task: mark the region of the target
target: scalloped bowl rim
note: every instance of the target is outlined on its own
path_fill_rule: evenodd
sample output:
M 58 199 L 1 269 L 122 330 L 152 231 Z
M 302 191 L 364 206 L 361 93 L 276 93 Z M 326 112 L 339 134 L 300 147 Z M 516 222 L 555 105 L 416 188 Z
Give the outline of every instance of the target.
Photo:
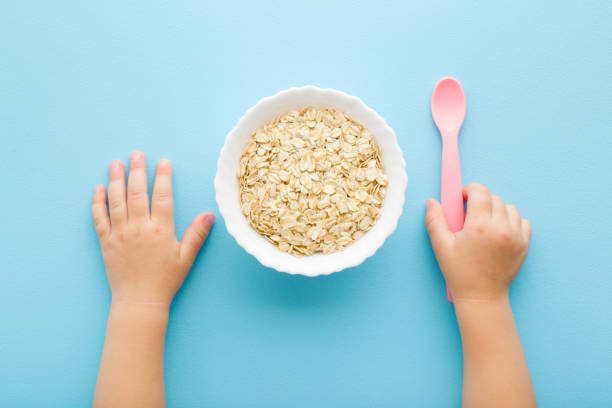
M 228 134 L 220 154 L 214 183 L 217 203 L 227 229 L 239 245 L 252 255 L 263 265 L 285 273 L 309 276 L 325 275 L 358 265 L 374 254 L 397 227 L 403 208 L 408 180 L 405 169 L 405 162 L 395 134 L 383 118 L 370 108 L 359 98 L 334 89 L 309 86 L 282 90 L 275 95 L 263 98 L 246 112 Z M 298 109 L 310 106 L 334 108 L 343 112 L 366 127 L 375 137 L 381 149 L 383 165 L 389 180 L 386 196 L 378 219 L 372 228 L 362 237 L 344 249 L 330 254 L 315 254 L 310 256 L 296 257 L 277 249 L 250 226 L 240 210 L 238 188 L 237 172 L 240 156 L 250 135 L 255 131 L 278 116 L 292 109 Z

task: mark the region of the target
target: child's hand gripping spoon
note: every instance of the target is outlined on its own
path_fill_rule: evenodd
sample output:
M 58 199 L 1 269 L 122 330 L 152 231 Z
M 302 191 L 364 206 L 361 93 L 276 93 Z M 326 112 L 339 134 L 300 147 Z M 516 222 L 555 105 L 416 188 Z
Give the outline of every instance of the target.
M 435 87 L 432 95 L 431 108 L 433 119 L 440 132 L 442 139 L 441 184 L 441 202 L 450 230 L 456 232 L 462 230 L 464 223 L 464 205 L 463 201 L 461 172 L 458 145 L 458 135 L 464 120 L 466 111 L 466 102 L 464 93 L 460 84 L 456 79 L 448 77 L 440 80 Z M 447 285 L 447 295 L 450 302 L 452 302 L 452 297 Z

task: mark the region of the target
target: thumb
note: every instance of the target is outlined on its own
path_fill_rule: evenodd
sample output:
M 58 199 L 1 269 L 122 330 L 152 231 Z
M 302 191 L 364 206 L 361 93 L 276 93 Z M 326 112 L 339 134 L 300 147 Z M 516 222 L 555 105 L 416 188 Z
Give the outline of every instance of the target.
M 450 245 L 453 235 L 449 228 L 442 208 L 440 203 L 433 199 L 428 199 L 426 203 L 427 210 L 426 211 L 425 222 L 433 249 L 437 251 L 439 247 Z
M 180 243 L 180 256 L 187 261 L 191 265 L 195 259 L 201 247 L 205 241 L 214 222 L 215 218 L 214 214 L 210 213 L 204 213 L 197 216 L 185 232 Z

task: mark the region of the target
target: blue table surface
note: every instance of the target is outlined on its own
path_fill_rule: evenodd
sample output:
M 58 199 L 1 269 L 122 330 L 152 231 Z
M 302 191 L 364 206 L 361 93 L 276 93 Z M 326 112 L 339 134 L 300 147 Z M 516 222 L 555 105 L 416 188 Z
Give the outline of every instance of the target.
M 170 407 L 214 406 L 219 407 L 459 407 L 462 381 L 462 355 L 453 307 L 445 299 L 444 286 L 423 225 L 425 199 L 439 196 L 440 141 L 428 108 L 434 82 L 449 74 L 461 80 L 467 96 L 468 114 L 459 139 L 464 182 L 483 182 L 533 222 L 534 232 L 529 256 L 511 291 L 511 301 L 541 407 L 612 407 L 612 221 L 610 217 L 612 158 L 612 4 L 606 1 L 465 1 L 398 2 L 378 1 L 241 2 L 157 1 L 3 2 L 0 6 L 0 137 L 2 142 L 0 220 L 0 407 L 83 407 L 91 404 L 111 296 L 90 214 L 90 199 L 95 183 L 107 183 L 107 165 L 114 159 L 126 160 L 133 149 L 143 149 L 151 164 L 165 156 L 174 163 L 177 231 L 180 235 L 197 213 L 208 209 L 218 214 L 213 186 L 217 158 L 226 135 L 243 113 L 261 98 L 288 87 L 309 84 L 339 89 L 358 96 L 385 118 L 397 134 L 406 159 L 409 182 L 404 210 L 397 230 L 374 256 L 356 268 L 321 278 L 291 276 L 263 267 L 234 242 L 220 217 L 173 306 L 167 337 L 166 360 L 167 399 Z

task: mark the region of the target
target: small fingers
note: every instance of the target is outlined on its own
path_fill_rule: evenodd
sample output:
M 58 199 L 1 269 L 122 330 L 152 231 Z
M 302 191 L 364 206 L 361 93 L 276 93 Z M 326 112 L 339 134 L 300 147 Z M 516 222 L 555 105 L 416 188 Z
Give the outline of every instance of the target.
M 94 190 L 92 201 L 92 216 L 97 234 L 100 240 L 107 236 L 110 231 L 111 226 L 106 203 L 107 197 L 106 191 L 103 186 L 97 185 Z
M 526 220 L 527 219 L 522 219 L 521 222 L 521 228 L 523 236 L 523 238 L 527 244 L 528 242 L 529 244 L 531 236 L 532 232 L 532 227 L 530 221 Z
M 173 206 L 172 181 L 172 169 L 171 164 L 167 159 L 163 159 L 158 162 L 152 198 L 151 211 L 151 218 L 159 222 L 171 225 L 174 225 Z
M 447 221 L 442 208 L 439 202 L 430 198 L 426 203 L 427 209 L 425 218 L 425 222 L 432 245 L 435 251 L 441 250 L 449 245 L 451 242 L 453 235 L 449 228 Z
M 192 223 L 185 232 L 180 244 L 180 256 L 190 265 L 193 263 L 200 249 L 207 237 L 215 219 L 214 214 L 210 213 L 203 213 L 196 217 Z
M 514 205 L 509 204 L 507 205 L 506 206 L 506 210 L 510 223 L 515 229 L 520 230 L 522 227 L 522 220 L 520 214 L 518 210 Z
M 126 223 L 127 219 L 126 189 L 125 180 L 125 170 L 122 162 L 116 160 L 111 163 L 109 170 L 109 175 L 108 196 L 110 220 L 113 228 L 122 226 Z
M 497 220 L 504 222 L 508 222 L 508 216 L 506 206 L 501 198 L 497 195 L 491 195 L 492 211 L 492 217 Z
M 127 202 L 128 218 L 129 222 L 142 220 L 148 218 L 149 214 L 149 200 L 147 192 L 147 180 L 145 156 L 142 152 L 136 151 L 130 155 L 130 169 L 128 178 L 127 197 Z
M 473 222 L 477 220 L 491 217 L 492 209 L 492 201 L 491 194 L 488 188 L 480 184 L 474 183 L 466 186 L 463 191 L 464 198 L 467 200 L 466 223 Z

